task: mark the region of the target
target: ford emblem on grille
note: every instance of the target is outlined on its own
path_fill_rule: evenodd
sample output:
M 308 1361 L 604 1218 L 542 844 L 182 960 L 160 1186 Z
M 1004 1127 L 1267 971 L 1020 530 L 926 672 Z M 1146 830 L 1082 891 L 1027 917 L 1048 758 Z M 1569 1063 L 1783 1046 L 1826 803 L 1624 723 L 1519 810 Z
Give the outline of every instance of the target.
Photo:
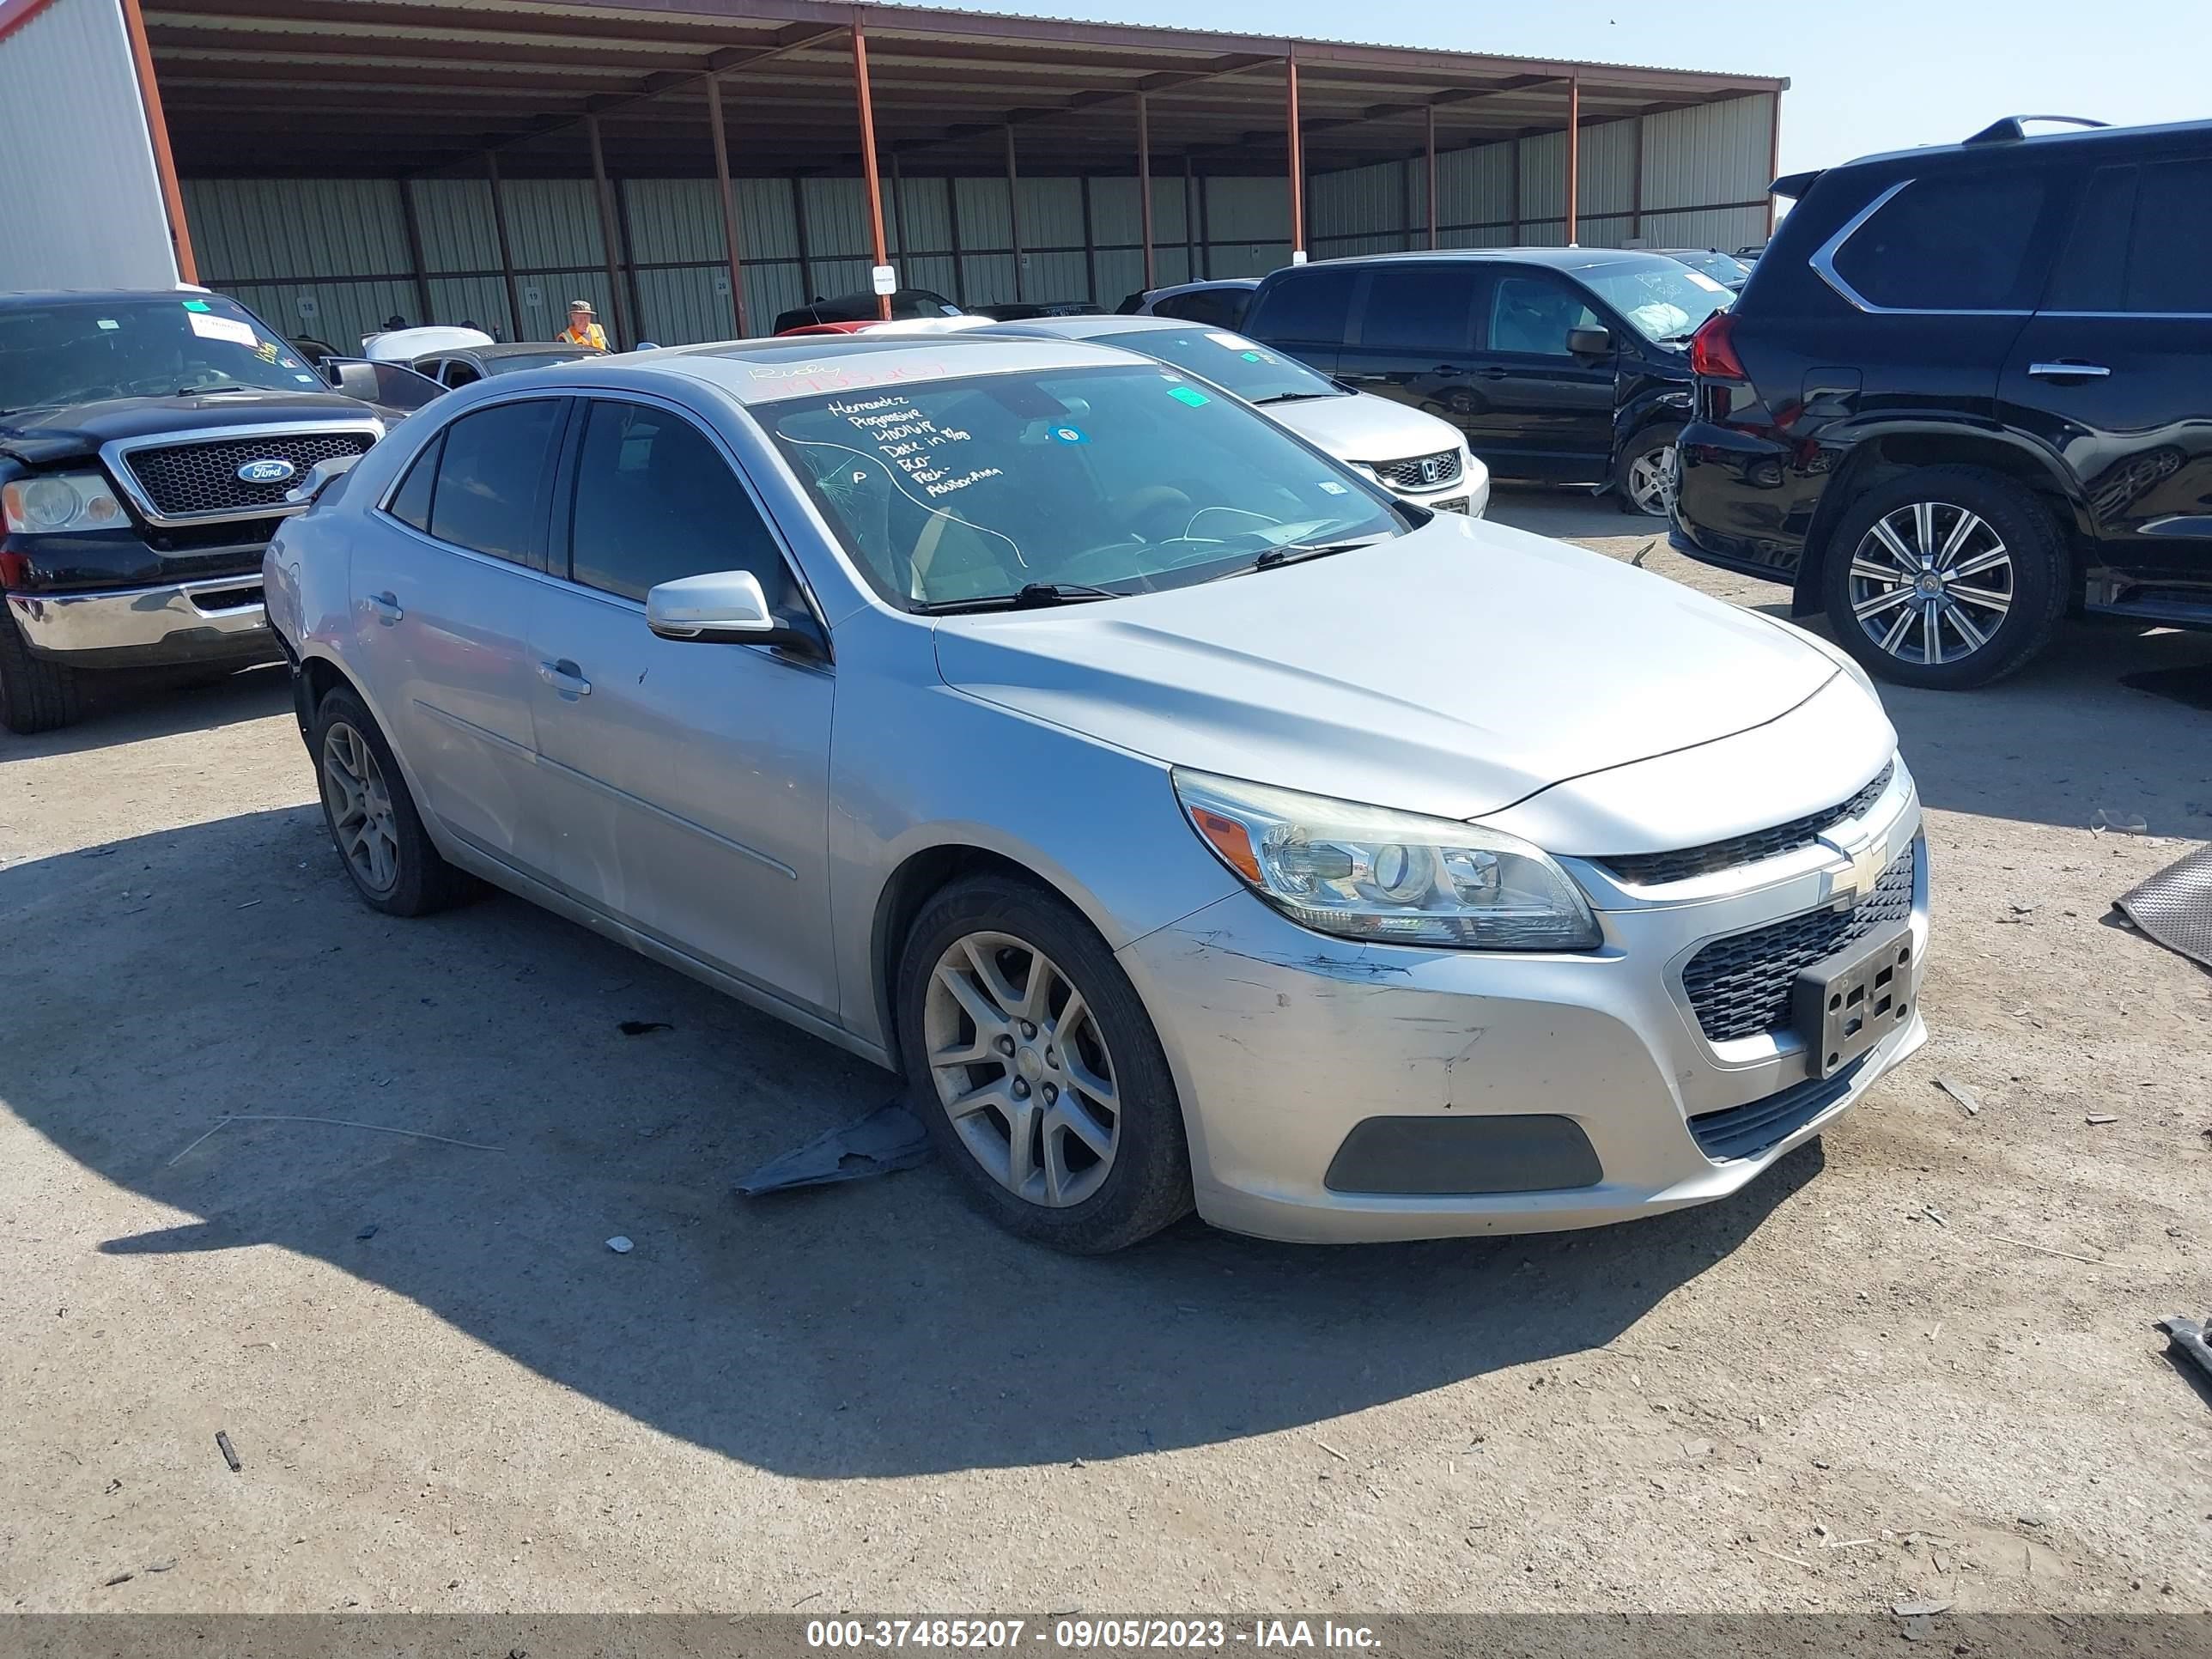
M 1433 485 L 1442 483 L 1446 476 L 1447 459 L 1443 457 L 1427 457 L 1420 461 L 1420 473 L 1425 484 Z
M 279 484 L 290 481 L 299 470 L 292 460 L 281 458 L 263 458 L 246 461 L 235 470 L 235 477 L 242 483 L 262 485 Z

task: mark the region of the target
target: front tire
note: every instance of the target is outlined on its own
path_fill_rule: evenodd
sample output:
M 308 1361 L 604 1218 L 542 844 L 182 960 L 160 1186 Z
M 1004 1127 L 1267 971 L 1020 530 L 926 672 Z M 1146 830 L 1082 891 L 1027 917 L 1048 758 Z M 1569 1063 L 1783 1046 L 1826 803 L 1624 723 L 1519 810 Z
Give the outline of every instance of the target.
M 362 702 L 350 690 L 335 690 L 325 696 L 317 710 L 311 741 L 325 817 L 332 843 L 359 896 L 373 908 L 389 915 L 414 917 L 448 908 L 471 891 L 471 879 L 443 859 L 426 831 L 389 744 Z
M 32 655 L 12 617 L 0 611 L 0 726 L 19 735 L 32 735 L 71 725 L 82 717 L 81 672 Z
M 1158 1037 L 1135 992 L 1103 941 L 1081 916 L 1057 897 L 1022 880 L 995 875 L 968 878 L 945 888 L 922 907 L 902 951 L 896 988 L 900 1043 L 915 1109 L 941 1153 L 978 1206 L 1018 1236 L 1074 1254 L 1103 1254 L 1132 1245 L 1175 1222 L 1192 1208 L 1190 1168 L 1179 1102 Z
M 1664 520 L 1669 516 L 1675 493 L 1675 444 L 1680 428 L 1663 423 L 1646 428 L 1634 435 L 1616 461 L 1614 477 L 1615 502 L 1622 512 Z
M 1874 674 L 1899 684 L 1934 690 L 1964 690 L 1992 682 L 2022 667 L 2047 642 L 2068 605 L 2071 587 L 2069 558 L 2052 516 L 2030 492 L 2006 477 L 1976 467 L 1922 468 L 1867 493 L 1847 509 L 1828 545 L 1821 575 L 1825 608 L 1837 641 Z

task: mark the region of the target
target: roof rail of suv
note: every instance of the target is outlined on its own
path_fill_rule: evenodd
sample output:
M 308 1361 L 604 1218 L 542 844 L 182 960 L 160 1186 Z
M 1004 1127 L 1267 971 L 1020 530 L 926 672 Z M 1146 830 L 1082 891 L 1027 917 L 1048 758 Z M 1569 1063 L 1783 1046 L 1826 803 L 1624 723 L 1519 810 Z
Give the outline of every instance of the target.
M 2109 123 L 2092 118 L 2056 114 L 2022 114 L 2002 118 L 1961 141 L 1966 145 L 2016 142 L 2027 137 L 2024 124 L 2032 121 L 2056 122 L 2087 128 L 2101 128 L 2108 126 Z

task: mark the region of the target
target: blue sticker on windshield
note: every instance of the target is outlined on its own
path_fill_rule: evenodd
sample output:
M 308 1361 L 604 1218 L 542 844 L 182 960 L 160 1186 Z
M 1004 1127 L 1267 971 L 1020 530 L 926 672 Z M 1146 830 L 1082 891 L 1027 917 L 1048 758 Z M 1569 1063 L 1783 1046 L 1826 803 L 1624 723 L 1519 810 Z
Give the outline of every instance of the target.
M 1210 402 L 1210 398 L 1205 394 L 1186 386 L 1176 386 L 1168 388 L 1170 396 L 1192 407 L 1203 406 Z
M 299 373 L 295 375 L 295 379 L 302 384 L 313 385 L 317 383 L 315 375 L 307 373 Z
M 1091 440 L 1079 428 L 1064 425 L 1051 428 L 1051 435 L 1056 441 L 1062 443 L 1073 445 L 1088 443 Z
M 1260 362 L 1264 361 L 1261 354 L 1256 351 L 1246 350 L 1240 354 L 1243 360 L 1251 362 Z
M 1318 487 L 1323 491 L 1334 495 L 1341 495 L 1348 493 L 1347 487 L 1334 481 L 1321 481 Z
M 187 300 L 181 302 L 184 308 L 189 311 L 205 313 L 212 309 L 206 301 L 198 300 Z

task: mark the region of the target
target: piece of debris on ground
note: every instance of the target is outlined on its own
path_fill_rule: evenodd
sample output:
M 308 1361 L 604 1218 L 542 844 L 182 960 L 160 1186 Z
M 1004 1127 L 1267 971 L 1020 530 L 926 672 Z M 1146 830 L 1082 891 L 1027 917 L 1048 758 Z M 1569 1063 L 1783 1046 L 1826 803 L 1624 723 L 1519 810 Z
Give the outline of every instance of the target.
M 765 1164 L 737 1182 L 737 1192 L 751 1198 L 771 1192 L 863 1179 L 912 1167 L 927 1159 L 931 1149 L 926 1127 L 901 1102 L 895 1101 Z

